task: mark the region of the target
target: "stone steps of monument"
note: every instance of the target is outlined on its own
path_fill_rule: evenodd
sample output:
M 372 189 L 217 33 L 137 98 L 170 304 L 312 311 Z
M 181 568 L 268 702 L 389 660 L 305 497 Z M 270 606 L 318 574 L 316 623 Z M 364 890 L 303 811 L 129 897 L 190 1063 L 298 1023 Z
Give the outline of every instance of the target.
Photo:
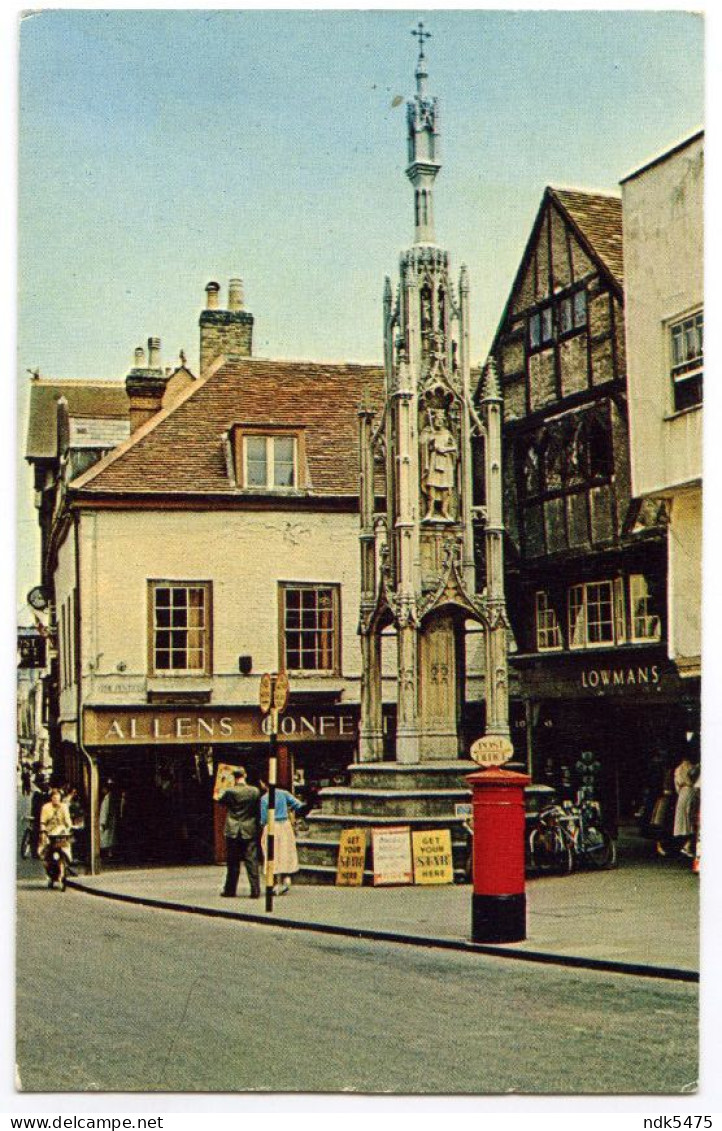
M 418 817 L 453 818 L 455 804 L 468 803 L 470 796 L 469 791 L 464 789 L 403 790 L 373 789 L 359 789 L 351 787 L 328 787 L 321 791 L 320 797 L 323 815 L 358 815 L 379 817 L 391 814 L 396 818 Z
M 479 769 L 472 761 L 460 760 L 455 762 L 444 762 L 405 766 L 398 763 L 375 763 L 355 764 L 349 767 L 350 787 L 362 789 L 381 789 L 405 791 L 411 789 L 442 789 L 451 787 L 467 788 L 464 779 L 467 774 Z
M 448 828 L 452 829 L 452 841 L 455 837 L 460 841 L 466 837 L 462 830 L 463 823 L 462 819 L 447 815 L 425 815 L 401 816 L 397 813 L 380 815 L 364 813 L 350 814 L 335 814 L 320 810 L 314 810 L 305 817 L 305 821 L 309 828 L 309 835 L 299 839 L 299 843 L 319 839 L 337 839 L 344 828 L 360 827 L 369 829 L 373 827 L 391 827 L 401 824 L 408 825 L 412 831 L 424 829 Z

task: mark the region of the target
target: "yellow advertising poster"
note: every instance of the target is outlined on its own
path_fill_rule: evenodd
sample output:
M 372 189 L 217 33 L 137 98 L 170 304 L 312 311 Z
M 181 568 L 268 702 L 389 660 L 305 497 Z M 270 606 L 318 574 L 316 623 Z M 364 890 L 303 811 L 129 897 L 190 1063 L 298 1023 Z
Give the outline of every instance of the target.
M 449 829 L 415 831 L 412 835 L 413 849 L 414 883 L 427 885 L 432 884 L 453 884 L 453 869 L 451 835 Z
M 213 793 L 213 798 L 216 802 L 221 797 L 226 790 L 233 787 L 235 783 L 234 772 L 237 768 L 237 766 L 219 763 L 217 768 Z
M 362 884 L 366 851 L 367 837 L 366 830 L 361 828 L 355 829 L 344 829 L 341 834 L 337 863 L 336 884 L 340 886 L 358 886 Z
M 373 864 L 373 880 L 374 886 L 401 884 L 411 884 L 413 880 L 413 870 L 411 854 L 411 839 L 409 826 L 394 826 L 386 828 L 372 828 Z

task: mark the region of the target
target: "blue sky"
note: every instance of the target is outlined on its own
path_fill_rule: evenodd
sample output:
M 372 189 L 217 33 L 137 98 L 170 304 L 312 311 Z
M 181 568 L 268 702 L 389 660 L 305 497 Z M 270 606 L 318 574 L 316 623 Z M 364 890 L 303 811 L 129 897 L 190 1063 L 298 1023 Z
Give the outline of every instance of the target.
M 43 11 L 23 19 L 20 38 L 18 418 L 24 433 L 28 367 L 48 376 L 123 379 L 135 348 L 151 334 L 162 337 L 164 363 L 173 364 L 181 347 L 197 366 L 198 320 L 206 281 L 241 274 L 256 322 L 255 351 L 266 356 L 367 360 L 381 358 L 381 292 L 385 273 L 395 274 L 399 252 L 412 238 L 411 189 L 403 173 L 405 157 L 404 99 L 413 91 L 415 11 L 75 10 Z M 422 13 L 432 37 L 427 47 L 431 92 L 440 97 L 443 166 L 436 193 L 437 233 L 457 268 L 466 261 L 472 274 L 473 360 L 481 359 L 494 332 L 545 184 L 615 190 L 623 174 L 703 122 L 703 18 L 683 11 L 437 11 Z M 26 504 L 29 476 L 20 473 L 20 592 L 36 579 Z

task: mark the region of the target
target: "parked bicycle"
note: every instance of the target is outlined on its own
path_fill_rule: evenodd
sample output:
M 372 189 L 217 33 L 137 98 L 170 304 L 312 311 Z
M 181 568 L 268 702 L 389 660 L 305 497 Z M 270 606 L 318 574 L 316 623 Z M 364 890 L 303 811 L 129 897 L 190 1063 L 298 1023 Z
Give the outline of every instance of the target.
M 577 805 L 569 801 L 547 806 L 540 813 L 530 832 L 528 841 L 530 866 L 537 871 L 552 871 L 558 874 L 568 874 L 577 866 L 587 865 L 599 869 L 612 868 L 616 862 L 616 842 L 603 825 L 599 803 L 587 798 L 579 798 Z

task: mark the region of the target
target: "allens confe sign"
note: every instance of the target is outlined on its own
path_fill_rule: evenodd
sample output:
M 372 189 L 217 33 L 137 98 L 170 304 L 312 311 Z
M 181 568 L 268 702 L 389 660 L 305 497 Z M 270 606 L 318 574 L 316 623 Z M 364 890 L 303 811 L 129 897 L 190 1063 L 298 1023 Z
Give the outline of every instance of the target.
M 156 707 L 132 709 L 96 708 L 85 707 L 84 712 L 84 740 L 87 745 L 95 746 L 238 743 L 267 742 L 268 720 L 263 718 L 258 709 L 243 709 L 205 708 L 201 710 L 176 707 L 169 709 Z M 291 712 L 279 719 L 279 739 L 291 742 L 326 741 L 352 741 L 356 739 L 358 721 L 357 714 L 347 708 L 342 712 L 330 710 L 316 713 Z

